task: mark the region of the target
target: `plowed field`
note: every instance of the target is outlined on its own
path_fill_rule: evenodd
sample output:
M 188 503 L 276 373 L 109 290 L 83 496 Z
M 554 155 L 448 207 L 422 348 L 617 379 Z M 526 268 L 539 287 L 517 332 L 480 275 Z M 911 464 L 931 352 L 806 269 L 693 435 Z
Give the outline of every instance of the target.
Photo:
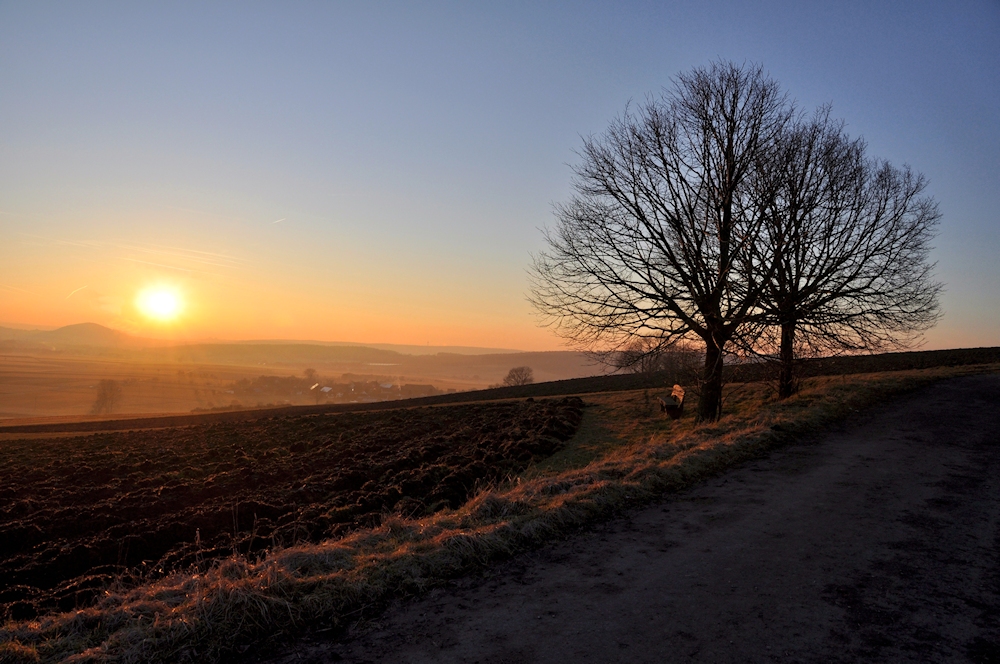
M 292 416 L 156 430 L 115 432 L 61 439 L 0 442 L 0 617 L 24 619 L 45 611 L 84 605 L 109 585 L 128 577 L 149 578 L 177 569 L 205 564 L 236 551 L 246 554 L 302 540 L 314 541 L 360 527 L 377 525 L 385 514 L 418 515 L 460 505 L 482 484 L 499 481 L 524 469 L 530 462 L 552 454 L 577 430 L 582 414 L 582 401 L 575 399 L 526 401 L 332 415 Z

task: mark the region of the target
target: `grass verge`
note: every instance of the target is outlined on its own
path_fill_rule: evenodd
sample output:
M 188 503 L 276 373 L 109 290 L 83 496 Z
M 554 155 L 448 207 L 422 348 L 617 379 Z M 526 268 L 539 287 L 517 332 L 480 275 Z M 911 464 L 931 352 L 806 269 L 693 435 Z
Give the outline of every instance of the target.
M 388 518 L 379 529 L 353 533 L 345 538 L 273 551 L 261 560 L 231 557 L 201 574 L 179 573 L 140 587 L 107 592 L 94 607 L 0 627 L 0 662 L 205 662 L 235 660 L 252 647 L 275 645 L 311 626 L 343 628 L 382 609 L 393 598 L 421 593 L 445 580 L 478 569 L 694 483 L 889 398 L 945 378 L 1000 370 L 996 364 L 808 379 L 797 396 L 779 403 L 763 383 L 732 385 L 727 392 L 726 416 L 718 422 L 697 426 L 689 415 L 675 422 L 661 418 L 649 404 L 651 395 L 643 390 L 587 396 L 590 407 L 579 432 L 565 449 L 501 486 L 485 489 L 461 508 L 422 519 Z

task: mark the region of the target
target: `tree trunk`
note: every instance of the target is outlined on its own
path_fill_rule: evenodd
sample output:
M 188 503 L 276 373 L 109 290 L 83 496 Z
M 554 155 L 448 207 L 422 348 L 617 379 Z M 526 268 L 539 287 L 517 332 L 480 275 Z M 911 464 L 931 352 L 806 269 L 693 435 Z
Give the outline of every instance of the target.
M 715 421 L 720 417 L 722 408 L 723 366 L 722 348 L 713 340 L 709 339 L 706 343 L 705 363 L 702 388 L 698 407 L 697 418 L 698 422 Z
M 794 367 L 795 358 L 794 351 L 795 322 L 784 322 L 781 327 L 781 339 L 779 355 L 780 366 L 779 370 L 778 389 L 779 400 L 791 397 L 795 390 Z

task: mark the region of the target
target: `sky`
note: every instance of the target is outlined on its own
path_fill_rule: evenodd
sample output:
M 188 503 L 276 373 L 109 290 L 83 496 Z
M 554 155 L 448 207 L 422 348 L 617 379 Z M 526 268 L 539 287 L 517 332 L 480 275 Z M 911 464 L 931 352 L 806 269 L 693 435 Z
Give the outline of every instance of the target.
M 932 256 L 944 285 L 942 321 L 927 335 L 925 348 L 1000 346 L 1000 2 L 756 2 L 254 3 L 0 2 L 0 323 L 49 328 L 89 321 L 139 334 L 184 340 L 284 338 L 553 350 L 564 346 L 551 330 L 540 326 L 526 298 L 531 254 L 543 249 L 542 229 L 553 225 L 553 206 L 571 195 L 571 170 L 584 137 L 601 133 L 629 102 L 659 94 L 675 75 L 720 59 L 760 64 L 804 110 L 829 102 L 852 136 L 865 136 L 871 154 L 924 173 L 943 216 Z M 148 310 L 155 298 L 177 297 L 178 316 L 161 321 Z

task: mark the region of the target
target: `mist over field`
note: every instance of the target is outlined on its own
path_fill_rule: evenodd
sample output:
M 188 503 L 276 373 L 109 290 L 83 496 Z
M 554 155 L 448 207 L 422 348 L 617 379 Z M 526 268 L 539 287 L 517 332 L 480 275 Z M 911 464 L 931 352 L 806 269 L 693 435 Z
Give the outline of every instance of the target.
M 536 381 L 560 380 L 601 374 L 605 369 L 581 353 L 566 351 L 534 352 L 481 348 L 342 344 L 327 342 L 254 341 L 178 345 L 160 340 L 137 337 L 95 324 L 79 324 L 51 330 L 26 330 L 0 326 L 0 418 L 8 422 L 25 418 L 191 412 L 266 406 L 385 401 L 477 389 L 500 383 L 511 367 L 531 366 Z M 114 398 L 102 397 L 102 381 L 115 392 Z

